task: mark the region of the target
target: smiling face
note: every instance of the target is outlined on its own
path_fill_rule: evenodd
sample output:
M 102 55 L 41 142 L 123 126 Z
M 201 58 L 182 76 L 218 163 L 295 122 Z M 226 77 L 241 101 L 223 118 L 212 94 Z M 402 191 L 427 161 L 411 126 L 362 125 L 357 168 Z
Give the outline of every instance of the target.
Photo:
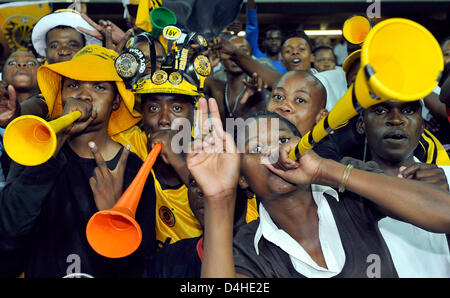
M 144 129 L 147 135 L 154 132 L 164 129 L 171 129 L 173 121 L 178 118 L 187 118 L 192 125 L 193 119 L 193 99 L 187 96 L 174 94 L 144 94 L 141 96 L 142 106 L 142 110 L 144 125 Z
M 67 61 L 71 60 L 74 55 L 85 45 L 85 41 L 82 34 L 74 29 L 69 27 L 59 28 L 58 27 L 53 29 L 48 32 L 46 38 L 47 46 L 45 50 L 48 63 L 50 64 Z
M 39 67 L 39 63 L 35 57 L 31 52 L 23 51 L 18 51 L 11 54 L 6 61 L 4 66 L 3 73 L 3 79 L 6 83 L 14 86 L 16 90 L 28 90 L 30 91 L 38 89 L 37 76 L 37 71 Z
M 305 39 L 298 37 L 292 37 L 285 41 L 282 47 L 282 62 L 288 71 L 293 70 L 302 70 L 309 71 L 311 67 L 311 64 L 314 60 L 314 56 L 312 55 L 310 47 L 308 43 Z
M 418 144 L 421 135 L 423 131 L 423 122 L 421 114 L 421 107 L 419 102 L 403 102 L 390 100 L 369 108 L 364 113 L 363 120 L 359 120 L 357 129 L 361 132 L 365 132 L 370 150 L 372 154 L 372 158 L 376 161 L 377 157 L 383 160 L 394 163 L 398 163 L 410 158 Z
M 294 124 L 302 135 L 306 134 L 315 124 L 318 120 L 318 115 L 325 110 L 326 98 L 326 92 L 322 84 L 315 77 L 308 73 L 299 71 L 293 71 L 284 74 L 272 91 L 272 96 L 267 106 L 267 110 L 278 114 Z
M 258 132 L 257 136 L 249 135 L 245 137 L 245 151 L 241 158 L 241 173 L 245 182 L 258 199 L 262 201 L 271 200 L 283 195 L 289 194 L 297 190 L 297 185 L 291 183 L 272 172 L 263 164 L 263 160 L 267 159 L 268 155 L 279 150 L 280 145 L 286 143 L 292 138 L 297 135 L 287 123 L 277 118 L 268 118 L 256 118 L 256 121 L 252 121 L 248 126 L 249 130 L 253 129 Z M 273 120 L 278 121 L 278 125 L 273 125 Z

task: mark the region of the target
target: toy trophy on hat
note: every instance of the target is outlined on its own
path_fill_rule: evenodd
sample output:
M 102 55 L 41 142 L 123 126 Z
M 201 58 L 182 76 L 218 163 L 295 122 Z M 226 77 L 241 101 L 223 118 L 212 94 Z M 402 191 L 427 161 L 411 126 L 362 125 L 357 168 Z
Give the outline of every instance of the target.
M 175 26 L 176 22 L 176 16 L 168 9 L 164 7 L 153 8 L 150 14 L 151 22 L 153 24 L 151 32 L 144 32 L 131 37 L 127 42 L 124 50 L 121 55 L 117 58 L 115 64 L 118 73 L 126 83 L 127 87 L 137 94 L 150 93 L 169 93 L 182 94 L 195 97 L 201 96 L 204 82 L 211 71 L 210 63 L 207 57 L 201 53 L 207 50 L 208 44 L 205 38 L 201 35 L 195 32 L 185 33 L 179 28 Z M 160 69 L 157 69 L 156 63 L 155 44 L 163 39 L 164 41 L 167 54 L 163 57 Z M 144 53 L 135 46 L 141 42 L 145 42 L 149 45 L 150 61 L 146 61 Z M 144 75 L 147 66 L 150 66 L 151 70 L 150 74 Z

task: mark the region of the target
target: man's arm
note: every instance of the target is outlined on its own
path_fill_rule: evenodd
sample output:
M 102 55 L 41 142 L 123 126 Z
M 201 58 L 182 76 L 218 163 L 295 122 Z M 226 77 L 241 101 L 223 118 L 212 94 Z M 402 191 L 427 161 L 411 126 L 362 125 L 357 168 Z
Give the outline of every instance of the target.
M 235 47 L 232 43 L 228 41 L 224 41 L 222 44 L 221 53 L 222 57 L 226 59 L 231 59 L 237 64 L 251 77 L 255 72 L 261 79 L 261 80 L 267 84 L 269 88 L 272 88 L 278 81 L 281 78 L 282 74 L 277 71 L 267 67 L 261 64 Z
M 48 109 L 47 105 L 41 96 L 37 95 L 34 95 L 29 98 L 21 103 L 19 103 L 17 99 L 15 90 L 13 86 L 9 85 L 4 87 L 0 85 L 0 126 L 5 127 L 13 120 L 18 117 L 24 115 L 34 115 L 46 119 L 48 115 Z
M 33 115 L 46 119 L 49 113 L 47 105 L 42 97 L 38 95 L 34 95 L 21 103 L 20 106 L 20 115 Z
M 26 167 L 13 163 L 7 178 L 6 185 L 0 193 L 0 235 L 7 237 L 16 238 L 27 234 L 33 227 L 41 211 L 42 205 L 45 199 L 53 188 L 59 173 L 67 161 L 64 154 L 59 154 L 60 150 L 65 142 L 73 135 L 82 132 L 95 118 L 96 112 L 92 110 L 92 104 L 72 98 L 68 98 L 65 105 L 62 116 L 77 110 L 83 114 L 75 123 L 57 134 L 57 147 L 52 158 L 48 161 L 38 166 Z
M 6 185 L 0 193 L 0 235 L 5 237 L 16 238 L 26 235 L 32 228 L 40 213 L 44 201 L 54 186 L 57 177 L 65 162 L 65 158 L 62 156 L 60 160 L 52 158 L 47 162 L 41 165 L 32 167 L 24 167 L 15 163 L 12 164 Z
M 252 51 L 253 56 L 258 57 L 256 58 L 267 57 L 261 51 L 258 46 L 258 38 L 259 32 L 258 28 L 257 13 L 256 6 L 254 0 L 248 0 L 247 4 L 246 17 L 246 39 L 250 44 Z
M 317 184 L 337 187 L 343 184 L 346 189 L 367 199 L 379 207 L 378 210 L 386 215 L 397 218 L 427 230 L 438 233 L 450 233 L 450 194 L 439 187 L 425 182 L 398 178 L 376 173 L 355 169 L 349 171 L 343 164 L 330 160 L 321 158 L 311 150 L 306 152 L 298 161 L 294 162 L 288 156 L 289 152 L 298 144 L 298 140 L 293 140 L 281 147 L 279 161 L 275 167 L 270 164 L 266 165 L 269 169 L 288 181 L 298 184 Z

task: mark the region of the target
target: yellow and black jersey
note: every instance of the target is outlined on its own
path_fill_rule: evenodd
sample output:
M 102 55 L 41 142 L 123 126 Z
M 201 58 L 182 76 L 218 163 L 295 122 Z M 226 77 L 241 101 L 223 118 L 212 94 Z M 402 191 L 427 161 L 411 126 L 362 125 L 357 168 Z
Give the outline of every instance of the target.
M 167 188 L 159 182 L 153 170 L 152 175 L 155 182 L 156 202 L 156 234 L 158 245 L 161 247 L 167 243 L 174 243 L 182 239 L 191 238 L 200 236 L 203 232 L 200 224 L 190 208 L 188 197 L 188 188 L 184 184 L 176 188 Z M 258 218 L 258 214 L 256 204 L 256 199 L 248 200 L 246 219 L 247 223 Z
M 450 165 L 450 159 L 444 147 L 439 141 L 432 133 L 425 129 L 420 139 L 419 144 L 414 152 L 414 156 L 418 158 L 421 162 L 439 165 Z
M 173 243 L 183 239 L 197 237 L 202 234 L 202 227 L 193 213 L 190 208 L 188 198 L 188 188 L 184 185 L 174 188 L 170 188 L 163 185 L 157 178 L 153 169 L 151 172 L 155 183 L 156 203 L 156 235 L 158 243 L 160 247 L 166 243 Z M 148 154 L 147 143 L 147 135 L 137 125 L 119 134 L 112 136 L 113 140 L 123 145 L 131 144 L 131 151 L 138 155 L 144 161 Z M 258 218 L 258 213 L 255 198 L 248 200 L 246 219 L 247 223 Z
M 124 146 L 130 143 L 130 151 L 134 153 L 140 157 L 144 161 L 148 154 L 147 143 L 147 137 L 145 133 L 139 126 L 135 125 L 127 130 L 117 134 L 111 136 L 112 139 L 117 142 Z
M 153 169 L 151 172 L 154 180 L 156 196 L 156 235 L 158 244 L 161 248 L 165 243 L 174 243 L 182 239 L 197 237 L 203 233 L 202 228 L 196 217 L 194 215 L 190 208 L 188 198 L 188 188 L 184 184 L 176 188 L 165 188 L 158 180 Z

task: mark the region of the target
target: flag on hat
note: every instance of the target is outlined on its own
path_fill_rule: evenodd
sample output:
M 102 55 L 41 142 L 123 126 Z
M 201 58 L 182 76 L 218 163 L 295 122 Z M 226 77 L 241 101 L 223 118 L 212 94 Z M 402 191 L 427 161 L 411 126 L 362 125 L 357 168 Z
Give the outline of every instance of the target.
M 162 0 L 140 0 L 137 12 L 136 19 L 136 25 L 137 27 L 142 29 L 147 32 L 151 32 L 153 28 L 150 18 L 150 11 L 155 8 L 160 7 L 162 4 Z
M 202 35 L 207 39 L 210 40 L 218 36 L 224 29 L 235 21 L 239 14 L 244 0 L 154 0 L 140 0 L 136 21 L 136 26 L 150 33 L 152 29 L 149 12 L 153 9 L 162 6 L 170 9 L 176 16 L 179 26 L 188 32 L 196 32 Z
M 25 1 L 21 2 L 14 2 L 0 5 L 0 42 L 5 50 L 4 53 L 5 58 L 11 52 L 27 49 L 29 44 L 31 44 L 31 33 L 34 26 L 41 17 L 51 12 L 49 1 Z

